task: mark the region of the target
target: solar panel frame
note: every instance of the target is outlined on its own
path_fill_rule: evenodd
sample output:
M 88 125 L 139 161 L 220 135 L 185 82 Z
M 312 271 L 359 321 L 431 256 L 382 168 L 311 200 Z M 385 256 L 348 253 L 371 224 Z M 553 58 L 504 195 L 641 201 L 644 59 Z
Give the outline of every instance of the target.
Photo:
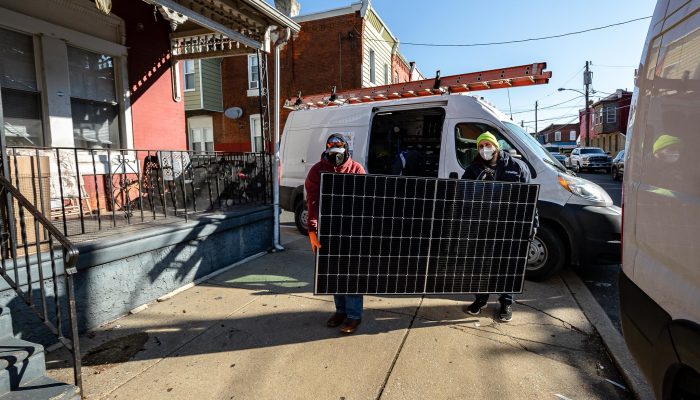
M 532 227 L 540 185 L 511 182 L 481 181 L 385 175 L 361 175 L 322 173 L 320 186 L 318 236 L 323 246 L 317 251 L 314 284 L 314 294 L 447 294 L 470 293 L 521 293 L 523 287 L 530 231 Z M 510 229 L 511 237 L 499 237 L 499 226 Z M 474 227 L 477 233 L 486 232 L 486 238 L 469 238 Z M 488 274 L 484 274 L 485 266 L 479 259 L 489 259 Z M 351 194 L 345 194 L 346 184 L 352 180 Z M 341 183 L 341 193 L 334 193 L 336 181 Z M 497 274 L 493 275 L 494 261 L 498 257 Z M 505 191 L 508 201 L 502 201 Z M 490 250 L 480 245 L 492 245 Z M 376 260 L 386 260 L 385 266 Z M 473 274 L 477 267 L 481 273 Z M 469 266 L 471 273 L 466 275 Z M 506 249 L 507 242 L 512 244 Z

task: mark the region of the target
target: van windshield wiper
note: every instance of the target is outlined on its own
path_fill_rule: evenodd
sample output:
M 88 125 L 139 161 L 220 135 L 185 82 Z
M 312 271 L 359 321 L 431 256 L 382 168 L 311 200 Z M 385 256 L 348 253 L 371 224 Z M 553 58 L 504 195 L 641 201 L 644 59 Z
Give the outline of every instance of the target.
M 543 158 L 543 160 L 544 162 L 549 164 L 555 167 L 559 170 L 563 172 L 567 172 L 566 169 L 561 167 L 561 166 L 546 158 Z

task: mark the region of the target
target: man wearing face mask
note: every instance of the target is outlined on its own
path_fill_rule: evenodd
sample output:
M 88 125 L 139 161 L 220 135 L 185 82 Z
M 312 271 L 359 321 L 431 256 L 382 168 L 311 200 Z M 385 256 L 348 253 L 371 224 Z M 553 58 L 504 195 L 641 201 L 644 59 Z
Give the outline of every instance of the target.
M 497 139 L 493 134 L 487 131 L 477 137 L 477 147 L 479 153 L 465 171 L 461 179 L 481 180 L 530 183 L 530 172 L 526 164 L 521 161 L 510 156 L 508 152 L 501 150 Z M 499 320 L 503 322 L 509 322 L 512 318 L 513 293 L 502 293 L 499 298 L 500 307 L 499 314 Z M 464 308 L 466 312 L 472 315 L 477 315 L 488 305 L 489 294 L 477 294 L 474 302 Z M 535 221 L 531 237 L 533 237 L 538 223 L 537 215 Z
M 305 182 L 305 187 L 307 199 L 308 221 L 308 231 L 312 249 L 314 253 L 321 247 L 317 235 L 317 229 L 319 209 L 320 183 L 321 173 L 326 172 L 352 174 L 366 174 L 364 167 L 350 158 L 348 143 L 342 135 L 336 133 L 329 136 L 326 142 L 326 148 L 318 162 L 310 169 Z M 336 311 L 327 322 L 327 327 L 340 327 L 341 333 L 353 333 L 361 323 L 363 303 L 363 295 L 334 295 Z

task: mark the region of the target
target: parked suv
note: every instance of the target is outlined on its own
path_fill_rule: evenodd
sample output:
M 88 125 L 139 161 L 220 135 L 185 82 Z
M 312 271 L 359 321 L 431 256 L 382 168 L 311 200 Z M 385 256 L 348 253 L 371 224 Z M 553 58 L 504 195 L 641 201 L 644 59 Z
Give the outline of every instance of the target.
M 585 169 L 603 169 L 609 173 L 611 172 L 612 158 L 600 148 L 596 147 L 582 147 L 580 148 L 575 148 L 571 153 L 569 160 L 570 165 L 577 173 Z
M 612 161 L 611 174 L 613 180 L 622 180 L 624 172 L 624 164 L 625 150 L 621 150 Z

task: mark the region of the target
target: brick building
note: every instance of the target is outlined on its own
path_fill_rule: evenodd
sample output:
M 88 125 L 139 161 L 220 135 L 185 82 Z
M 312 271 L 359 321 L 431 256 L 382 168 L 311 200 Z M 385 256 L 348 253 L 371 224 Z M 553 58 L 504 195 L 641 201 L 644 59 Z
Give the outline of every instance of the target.
M 614 93 L 592 104 L 589 109 L 590 115 L 590 126 L 587 130 L 588 125 L 584 110 L 579 110 L 579 116 L 582 136 L 581 141 L 582 146 L 585 142 L 585 135 L 588 135 L 590 139 L 588 145 L 598 147 L 614 155 L 624 148 L 632 93 L 621 89 L 619 89 Z
M 555 145 L 564 148 L 571 148 L 576 147 L 576 143 L 579 133 L 579 123 L 571 123 L 569 124 L 552 124 L 537 133 L 537 139 L 542 143 L 546 145 Z
M 293 20 L 301 25 L 300 32 L 292 36 L 281 53 L 281 85 L 280 90 L 282 98 L 294 99 L 299 91 L 304 95 L 329 92 L 334 85 L 340 91 L 355 88 L 376 86 L 424 78 L 413 63 L 408 63 L 399 51 L 399 42 L 372 7 L 370 0 L 363 0 L 346 7 L 306 15 L 294 16 Z M 223 110 L 234 107 L 241 108 L 242 115 L 235 119 L 225 118 L 221 109 L 207 109 L 203 107 L 187 112 L 191 135 L 194 118 L 210 117 L 213 133 L 213 146 L 216 151 L 260 151 L 262 145 L 258 90 L 257 58 L 253 55 L 224 58 L 220 63 Z M 274 90 L 274 68 L 269 68 L 269 80 L 270 93 Z M 290 111 L 282 108 L 280 132 Z M 269 67 L 274 64 L 273 54 L 267 60 Z

